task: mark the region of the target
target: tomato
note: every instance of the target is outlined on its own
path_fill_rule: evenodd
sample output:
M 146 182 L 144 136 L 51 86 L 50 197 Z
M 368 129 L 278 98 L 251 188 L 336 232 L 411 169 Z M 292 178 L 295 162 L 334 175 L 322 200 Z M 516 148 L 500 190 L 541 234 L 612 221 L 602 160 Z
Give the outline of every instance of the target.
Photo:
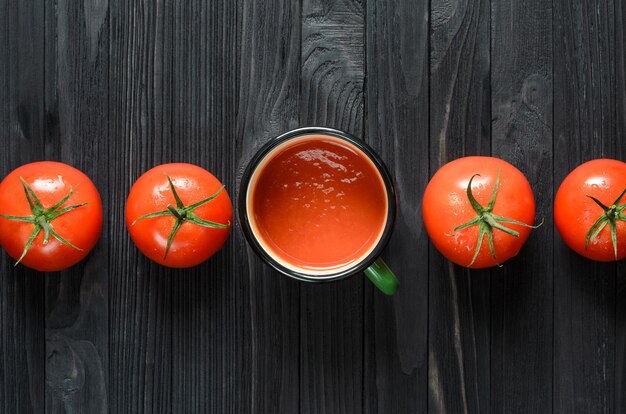
M 626 195 L 626 163 L 610 159 L 596 159 L 580 165 L 567 176 L 557 191 L 554 204 L 554 216 L 557 229 L 567 245 L 582 256 L 599 261 L 614 261 L 626 258 Z
M 75 264 L 84 258 L 96 244 L 102 228 L 102 205 L 99 193 L 90 179 L 82 172 L 66 164 L 56 162 L 44 161 L 24 165 L 11 172 L 0 184 L 0 243 L 9 255 L 25 266 L 41 271 L 57 271 L 65 269 Z
M 221 182 L 207 171 L 195 165 L 180 163 L 160 165 L 148 171 L 139 178 L 133 186 L 128 197 L 126 209 L 126 224 L 132 239 L 142 253 L 154 261 L 164 266 L 180 268 L 195 266 L 205 261 L 221 248 L 229 234 L 232 220 L 232 203 Z
M 517 254 L 529 236 L 535 214 L 535 206 L 534 197 L 529 183 L 522 173 L 512 165 L 498 158 L 473 156 L 457 159 L 443 166 L 433 177 L 425 190 L 422 209 L 426 229 L 435 247 L 447 258 L 457 264 L 472 268 L 482 268 L 499 265 Z

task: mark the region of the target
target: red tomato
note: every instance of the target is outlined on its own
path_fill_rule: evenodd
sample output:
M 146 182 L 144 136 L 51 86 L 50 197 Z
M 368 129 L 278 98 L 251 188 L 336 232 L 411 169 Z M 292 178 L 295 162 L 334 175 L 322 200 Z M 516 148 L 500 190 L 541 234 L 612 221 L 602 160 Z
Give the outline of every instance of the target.
M 626 189 L 626 163 L 620 161 L 608 159 L 598 159 L 584 163 L 572 171 L 565 179 L 559 188 L 555 197 L 554 212 L 555 224 L 562 238 L 569 247 L 581 255 L 597 261 L 613 261 L 626 258 L 626 197 L 623 193 Z
M 143 174 L 132 187 L 128 199 L 126 209 L 126 221 L 131 237 L 141 252 L 154 261 L 165 266 L 181 268 L 194 266 L 205 261 L 221 248 L 229 234 L 232 220 L 232 206 L 230 198 L 220 182 L 209 172 L 195 165 L 177 163 L 160 165 Z
M 517 254 L 529 236 L 535 214 L 535 203 L 531 188 L 526 178 L 518 169 L 501 159 L 489 157 L 465 157 L 453 161 L 445 165 L 433 176 L 425 191 L 422 208 L 426 229 L 434 245 L 447 258 L 457 264 L 472 268 L 484 268 L 500 264 Z M 471 196 L 476 199 L 473 206 Z
M 63 163 L 44 161 L 24 165 L 11 172 L 0 184 L 0 243 L 9 255 L 24 265 L 40 271 L 58 271 L 68 268 L 83 259 L 95 245 L 100 235 L 102 224 L 102 204 L 98 191 L 90 179 L 83 172 Z

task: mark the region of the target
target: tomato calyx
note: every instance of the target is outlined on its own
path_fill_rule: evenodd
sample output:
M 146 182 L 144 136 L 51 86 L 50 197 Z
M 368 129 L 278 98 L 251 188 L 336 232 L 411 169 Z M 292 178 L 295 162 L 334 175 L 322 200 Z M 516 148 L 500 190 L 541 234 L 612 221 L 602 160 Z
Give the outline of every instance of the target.
M 28 203 L 33 214 L 32 216 L 16 216 L 0 214 L 0 216 L 8 220 L 33 224 L 34 228 L 27 242 L 21 255 L 15 264 L 16 267 L 26 255 L 35 239 L 42 230 L 44 233 L 43 245 L 47 245 L 51 235 L 61 243 L 82 252 L 82 249 L 72 244 L 57 233 L 52 226 L 52 221 L 62 215 L 88 204 L 88 203 L 77 204 L 62 208 L 65 203 L 70 199 L 76 188 L 72 188 L 68 194 L 56 204 L 48 209 L 44 208 L 34 191 L 24 179 L 20 177 Z
M 615 258 L 616 261 L 618 258 L 617 243 L 617 232 L 616 225 L 617 221 L 626 221 L 626 216 L 623 211 L 626 210 L 626 204 L 618 205 L 626 192 L 626 187 L 623 191 L 610 207 L 605 205 L 595 197 L 588 195 L 586 195 L 602 208 L 604 212 L 596 221 L 592 226 L 586 236 L 585 249 L 588 249 L 588 244 L 591 239 L 595 239 L 608 224 L 611 232 L 611 236 Z
M 510 235 L 516 237 L 520 237 L 518 232 L 501 224 L 502 223 L 507 223 L 520 225 L 529 228 L 537 228 L 543 224 L 543 221 L 535 226 L 531 225 L 512 219 L 496 215 L 492 212 L 495 205 L 496 198 L 500 181 L 500 172 L 499 170 L 490 200 L 487 206 L 483 207 L 474 197 L 472 191 L 472 183 L 474 178 L 481 174 L 474 174 L 470 179 L 467 188 L 467 196 L 473 209 L 478 215 L 469 221 L 456 227 L 453 232 L 455 232 L 477 225 L 479 228 L 479 233 L 478 240 L 474 255 L 467 267 L 471 267 L 474 263 L 480 251 L 484 237 L 486 234 L 491 255 L 497 266 L 502 266 L 497 259 L 493 239 L 493 228 L 497 229 Z M 448 236 L 453 236 L 453 234 L 448 234 Z
M 221 186 L 219 190 L 210 196 L 189 206 L 185 206 L 177 193 L 176 189 L 170 177 L 166 175 L 168 181 L 174 198 L 176 203 L 176 207 L 168 203 L 167 209 L 162 211 L 146 214 L 137 218 L 130 226 L 134 226 L 138 221 L 145 219 L 158 217 L 171 216 L 176 219 L 168 238 L 164 259 L 166 259 L 175 235 L 184 223 L 187 222 L 204 227 L 220 229 L 230 228 L 230 221 L 227 225 L 202 219 L 194 213 L 194 210 L 208 203 L 220 195 L 220 193 L 224 190 L 225 186 Z

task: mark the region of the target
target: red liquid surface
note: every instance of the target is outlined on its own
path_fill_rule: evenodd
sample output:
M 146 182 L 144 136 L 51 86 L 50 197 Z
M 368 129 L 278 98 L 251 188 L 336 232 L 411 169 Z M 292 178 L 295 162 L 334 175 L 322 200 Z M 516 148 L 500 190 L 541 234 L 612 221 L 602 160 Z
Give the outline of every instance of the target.
M 295 267 L 307 270 L 326 271 L 343 267 L 361 259 L 370 252 L 381 236 L 386 222 L 387 212 L 386 191 L 379 172 L 370 160 L 355 147 L 335 138 L 316 136 L 299 141 L 283 149 L 279 147 L 267 163 L 261 163 L 250 192 L 248 205 L 254 220 L 253 226 L 265 247 L 275 257 Z

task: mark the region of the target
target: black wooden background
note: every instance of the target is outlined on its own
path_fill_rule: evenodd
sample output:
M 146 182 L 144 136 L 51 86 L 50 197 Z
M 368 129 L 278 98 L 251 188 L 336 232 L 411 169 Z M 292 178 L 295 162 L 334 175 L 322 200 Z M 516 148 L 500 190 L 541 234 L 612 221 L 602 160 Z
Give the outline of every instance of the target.
M 100 189 L 105 205 L 105 223 L 101 241 L 87 260 L 65 273 L 40 274 L 17 266 L 2 252 L 0 283 L 0 412 L 5 413 L 116 413 L 139 412 L 186 413 L 626 413 L 626 264 L 601 264 L 588 261 L 567 250 L 553 226 L 551 207 L 554 194 L 565 174 L 581 162 L 602 156 L 626 160 L 626 0 L 81 0 L 0 0 L 0 176 L 27 162 L 44 159 L 64 161 L 86 172 Z M 396 270 L 402 288 L 393 299 L 380 294 L 362 277 L 327 285 L 302 284 L 277 275 L 255 257 L 237 227 L 223 250 L 205 264 L 191 270 L 169 270 L 151 263 L 136 250 L 125 230 L 124 203 L 131 185 L 144 171 L 159 163 L 178 161 L 198 164 L 221 178 L 234 199 L 243 167 L 254 152 L 272 136 L 305 124 L 332 126 L 360 136 L 378 150 L 395 177 L 400 208 L 394 237 L 383 258 Z M 513 163 L 529 177 L 544 226 L 533 232 L 522 253 L 499 270 L 471 271 L 447 263 L 429 243 L 421 220 L 421 196 L 430 176 L 447 160 L 474 154 L 498 156 Z

